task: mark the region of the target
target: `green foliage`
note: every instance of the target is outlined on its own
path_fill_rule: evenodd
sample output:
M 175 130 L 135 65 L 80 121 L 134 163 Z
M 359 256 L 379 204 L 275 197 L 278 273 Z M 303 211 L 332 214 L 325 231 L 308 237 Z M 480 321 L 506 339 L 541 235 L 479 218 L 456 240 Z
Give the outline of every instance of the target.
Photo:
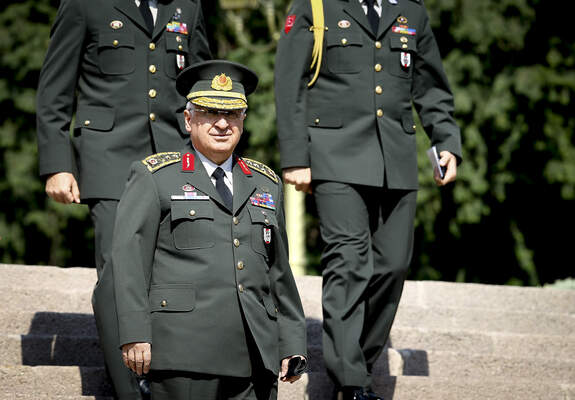
M 425 0 L 455 98 L 456 117 L 462 130 L 464 162 L 459 166 L 457 183 L 441 189 L 436 188 L 425 151 L 430 146 L 427 137 L 418 127 L 420 184 L 416 230 L 416 245 L 410 278 L 527 285 L 539 285 L 572 275 L 571 238 L 559 232 L 559 224 L 575 225 L 575 118 L 571 104 L 575 98 L 575 39 L 568 15 L 540 0 Z M 0 262 L 45 263 L 67 265 L 92 265 L 92 235 L 85 206 L 65 206 L 46 200 L 42 182 L 37 178 L 34 98 L 38 75 L 48 42 L 49 28 L 56 11 L 56 0 L 7 1 L 0 15 L 0 102 L 2 113 L 0 134 Z M 245 135 L 240 150 L 247 155 L 264 161 L 279 171 L 273 85 L 274 54 L 279 31 L 283 26 L 289 0 L 258 0 L 259 7 L 245 10 L 222 10 L 215 1 L 203 1 L 209 31 L 215 55 L 246 64 L 257 72 L 260 78 L 258 90 L 251 96 Z M 316 274 L 322 245 L 313 198 L 307 196 L 307 238 L 309 267 Z
M 37 165 L 37 151 L 35 127 L 35 96 L 38 77 L 49 40 L 50 25 L 56 14 L 56 5 L 47 0 L 20 2 L 4 2 L 5 6 L 0 15 L 0 109 L 2 113 L 0 130 L 0 262 L 12 263 L 69 265 L 92 265 L 92 233 L 87 220 L 87 206 L 65 206 L 46 199 L 42 181 L 38 178 Z

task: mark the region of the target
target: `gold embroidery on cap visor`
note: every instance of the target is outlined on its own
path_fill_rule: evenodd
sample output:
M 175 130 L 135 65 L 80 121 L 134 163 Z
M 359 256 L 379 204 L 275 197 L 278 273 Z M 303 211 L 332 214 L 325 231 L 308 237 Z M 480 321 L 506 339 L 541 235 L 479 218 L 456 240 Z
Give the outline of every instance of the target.
M 241 99 L 220 98 L 206 97 L 200 97 L 189 100 L 192 104 L 208 108 L 215 109 L 229 110 L 244 109 L 248 107 L 246 101 Z
M 231 78 L 222 73 L 223 74 L 217 75 L 215 76 L 212 81 L 211 87 L 216 90 L 227 91 L 231 91 L 233 86 Z

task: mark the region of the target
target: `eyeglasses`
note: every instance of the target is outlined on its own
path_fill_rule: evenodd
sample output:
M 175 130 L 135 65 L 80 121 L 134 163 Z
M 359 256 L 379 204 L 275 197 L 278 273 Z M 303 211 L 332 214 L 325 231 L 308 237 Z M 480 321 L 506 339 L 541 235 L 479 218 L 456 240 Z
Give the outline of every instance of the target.
M 208 118 L 213 119 L 219 119 L 223 118 L 234 121 L 239 119 L 245 116 L 245 109 L 232 110 L 228 110 L 210 109 L 204 108 L 194 107 L 194 111 L 198 112 Z

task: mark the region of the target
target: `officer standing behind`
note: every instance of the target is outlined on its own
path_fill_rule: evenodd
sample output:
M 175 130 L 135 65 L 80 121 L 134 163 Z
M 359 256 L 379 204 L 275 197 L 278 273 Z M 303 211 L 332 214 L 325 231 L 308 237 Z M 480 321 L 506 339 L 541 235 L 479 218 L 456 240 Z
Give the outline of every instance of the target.
M 216 60 L 194 65 L 183 71 L 177 79 L 177 90 L 189 100 L 185 114 L 186 127 L 192 142 L 180 152 L 158 153 L 132 165 L 131 175 L 120 202 L 114 234 L 113 259 L 116 303 L 119 322 L 120 340 L 126 365 L 139 374 L 148 372 L 151 365 L 152 399 L 157 400 L 276 399 L 278 372 L 283 381 L 296 381 L 305 365 L 306 333 L 304 314 L 289 263 L 281 183 L 273 170 L 258 162 L 237 156 L 233 152 L 242 134 L 248 95 L 257 86 L 257 75 L 240 64 Z M 289 360 L 298 368 L 288 373 Z
M 98 282 L 93 295 L 93 307 L 105 361 L 119 399 L 141 399 L 136 378 L 123 365 L 117 341 L 118 336 L 110 261 L 113 226 L 117 204 L 127 179 L 131 162 L 159 151 L 178 150 L 186 140 L 185 128 L 178 126 L 177 111 L 180 100 L 175 87 L 175 80 L 179 71 L 192 63 L 211 58 L 199 0 L 62 0 L 51 33 L 51 41 L 40 76 L 37 98 L 37 118 L 40 174 L 46 178 L 46 193 L 55 200 L 64 203 L 80 203 L 80 199 L 88 204 L 95 229 L 96 262 Z M 74 120 L 72 140 L 68 131 Z
M 457 164 L 461 161 L 460 132 L 452 116 L 453 100 L 423 0 L 295 0 L 287 18 L 277 52 L 275 77 L 279 140 L 284 180 L 303 192 L 313 191 L 319 215 L 321 233 L 326 245 L 322 258 L 323 276 L 323 351 L 327 369 L 336 386 L 338 398 L 347 399 L 379 399 L 372 391 L 372 369 L 388 338 L 412 255 L 414 219 L 418 184 L 417 155 L 412 103 L 419 114 L 425 130 L 440 153 L 440 163 L 447 168 L 444 178 L 435 173 L 436 183 L 441 186 L 455 180 Z

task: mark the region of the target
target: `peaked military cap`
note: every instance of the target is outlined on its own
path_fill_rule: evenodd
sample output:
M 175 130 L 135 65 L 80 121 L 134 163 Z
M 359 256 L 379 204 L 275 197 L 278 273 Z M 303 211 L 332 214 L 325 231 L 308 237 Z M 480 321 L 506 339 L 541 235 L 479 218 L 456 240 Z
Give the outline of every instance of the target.
M 247 101 L 246 96 L 254 91 L 258 82 L 257 76 L 253 71 L 241 64 L 224 60 L 212 60 L 194 64 L 181 71 L 177 78 L 176 87 L 179 93 L 192 103 L 203 107 L 217 109 L 238 109 L 247 108 Z

